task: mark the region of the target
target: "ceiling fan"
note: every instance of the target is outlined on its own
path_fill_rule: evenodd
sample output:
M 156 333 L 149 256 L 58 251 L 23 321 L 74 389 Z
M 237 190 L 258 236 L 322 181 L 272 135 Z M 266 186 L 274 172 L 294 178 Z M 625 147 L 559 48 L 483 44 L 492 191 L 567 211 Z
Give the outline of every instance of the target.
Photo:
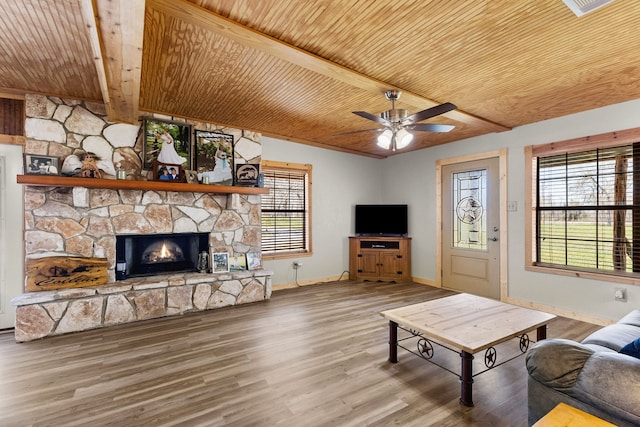
M 359 116 L 376 122 L 384 126 L 384 128 L 363 130 L 347 133 L 354 133 L 374 130 L 383 131 L 378 137 L 377 145 L 383 148 L 392 150 L 401 149 L 407 146 L 414 137 L 408 130 L 418 131 L 437 132 L 448 132 L 456 126 L 440 124 L 419 124 L 418 122 L 437 116 L 456 109 L 457 108 L 454 104 L 447 102 L 416 113 L 409 116 L 407 109 L 395 109 L 395 101 L 400 98 L 401 92 L 396 90 L 386 90 L 385 95 L 386 99 L 392 103 L 391 109 L 382 112 L 379 116 L 374 114 L 362 111 L 354 111 L 353 113 Z

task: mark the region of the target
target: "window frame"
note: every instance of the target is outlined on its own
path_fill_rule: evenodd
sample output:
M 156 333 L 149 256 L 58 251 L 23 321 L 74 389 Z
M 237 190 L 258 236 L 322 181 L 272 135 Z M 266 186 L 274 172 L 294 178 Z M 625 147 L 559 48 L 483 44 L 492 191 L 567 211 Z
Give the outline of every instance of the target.
M 575 277 L 608 281 L 636 285 L 640 285 L 640 273 L 627 273 L 623 275 L 608 271 L 584 270 L 576 267 L 553 265 L 537 265 L 536 260 L 536 198 L 538 178 L 536 164 L 539 157 L 562 155 L 591 150 L 598 148 L 609 148 L 633 144 L 640 141 L 640 128 L 626 130 L 601 134 L 532 146 L 525 147 L 525 199 L 525 270 Z
M 306 175 L 306 198 L 305 202 L 306 224 L 306 248 L 302 250 L 292 250 L 284 252 L 266 252 L 262 249 L 262 260 L 282 259 L 293 258 L 312 255 L 312 173 L 312 164 L 304 164 L 266 160 L 262 160 L 261 164 L 262 172 L 269 170 L 301 173 Z M 261 203 L 261 227 L 262 225 L 262 213 L 263 207 Z

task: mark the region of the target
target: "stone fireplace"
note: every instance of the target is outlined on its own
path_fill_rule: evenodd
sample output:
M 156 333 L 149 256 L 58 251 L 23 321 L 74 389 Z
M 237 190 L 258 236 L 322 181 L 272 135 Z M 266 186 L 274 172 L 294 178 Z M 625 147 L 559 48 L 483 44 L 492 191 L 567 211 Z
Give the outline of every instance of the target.
M 271 271 L 262 270 L 221 273 L 201 273 L 193 265 L 201 252 L 226 252 L 233 256 L 261 250 L 260 195 L 234 193 L 232 189 L 223 194 L 194 191 L 171 191 L 142 189 L 102 188 L 75 186 L 24 186 L 25 252 L 27 260 L 50 257 L 99 258 L 107 261 L 107 283 L 101 285 L 25 293 L 11 301 L 16 307 L 16 341 L 28 341 L 50 336 L 148 319 L 265 300 L 271 297 Z M 109 123 L 104 116 L 104 106 L 94 104 L 32 95 L 27 97 L 26 153 L 53 155 L 63 158 L 78 149 L 98 153 L 101 158 L 108 158 L 125 170 L 129 178 L 144 176 L 140 158 L 140 137 L 135 126 Z M 259 162 L 261 152 L 258 135 L 235 130 L 224 129 L 235 136 L 234 153 L 237 162 Z M 170 247 L 182 253 L 173 260 L 157 262 L 163 255 L 155 254 L 156 243 L 174 238 Z M 133 249 L 118 251 L 132 235 L 139 238 Z M 133 252 L 140 253 L 142 267 L 132 273 Z M 216 130 L 212 124 L 190 123 L 199 129 Z M 122 280 L 116 280 L 124 262 L 127 266 Z M 188 233 L 198 237 L 182 243 L 182 237 Z M 153 267 L 149 262 L 152 258 L 156 261 Z

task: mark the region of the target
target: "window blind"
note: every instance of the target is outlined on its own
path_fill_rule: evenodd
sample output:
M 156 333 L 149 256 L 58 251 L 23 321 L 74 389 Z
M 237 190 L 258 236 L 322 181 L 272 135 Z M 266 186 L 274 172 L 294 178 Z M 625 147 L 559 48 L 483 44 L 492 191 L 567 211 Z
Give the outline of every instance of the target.
M 264 178 L 264 186 L 270 189 L 269 195 L 262 195 L 262 251 L 268 253 L 281 253 L 308 250 L 308 203 L 307 184 L 308 176 L 306 171 L 294 169 L 288 170 L 263 168 Z
M 537 158 L 536 229 L 536 262 L 541 265 L 560 265 L 572 268 L 623 273 L 640 272 L 640 252 L 633 248 L 640 248 L 640 173 L 633 167 L 640 159 L 640 144 L 587 150 Z

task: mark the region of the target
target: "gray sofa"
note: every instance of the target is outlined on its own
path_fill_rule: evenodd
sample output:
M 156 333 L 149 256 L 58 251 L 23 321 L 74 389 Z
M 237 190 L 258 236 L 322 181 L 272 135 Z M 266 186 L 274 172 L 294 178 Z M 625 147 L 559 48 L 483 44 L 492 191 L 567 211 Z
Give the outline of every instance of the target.
M 618 353 L 622 348 L 640 337 L 640 310 L 634 310 L 615 324 L 607 326 L 591 334 L 580 343 L 563 339 L 548 339 L 537 342 L 526 355 L 526 364 L 528 372 L 528 417 L 529 425 L 533 424 L 561 402 L 565 403 L 620 426 L 640 426 L 640 359 L 629 355 Z

